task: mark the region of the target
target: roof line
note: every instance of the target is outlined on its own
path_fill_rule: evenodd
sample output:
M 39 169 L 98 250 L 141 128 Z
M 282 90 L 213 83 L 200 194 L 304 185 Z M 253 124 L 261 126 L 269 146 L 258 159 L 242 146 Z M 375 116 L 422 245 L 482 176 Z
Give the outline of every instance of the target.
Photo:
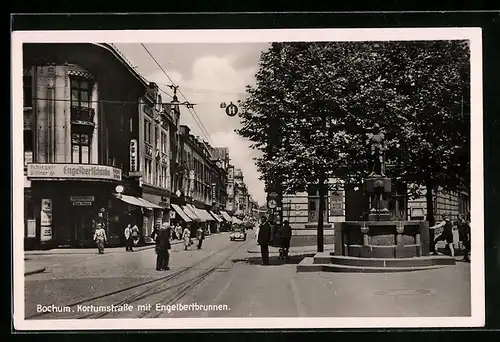
M 113 53 L 118 60 L 128 68 L 132 75 L 136 77 L 143 85 L 147 86 L 149 85 L 149 81 L 132 67 L 132 66 L 129 60 L 111 43 L 91 43 L 94 45 L 98 46 L 107 50 Z

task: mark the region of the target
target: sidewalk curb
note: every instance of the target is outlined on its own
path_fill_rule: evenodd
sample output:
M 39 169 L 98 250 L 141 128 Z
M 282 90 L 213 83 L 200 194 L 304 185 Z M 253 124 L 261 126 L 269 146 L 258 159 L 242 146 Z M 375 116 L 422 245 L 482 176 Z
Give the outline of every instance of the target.
M 38 268 L 30 271 L 26 271 L 24 272 L 24 276 L 25 276 L 41 273 L 45 272 L 46 268 L 47 267 L 41 267 L 43 268 Z
M 95 254 L 95 248 L 86 248 L 78 250 L 79 249 L 64 249 L 62 248 L 60 249 L 55 248 L 50 250 L 42 251 L 35 250 L 31 251 L 24 251 L 25 257 L 34 256 L 52 255 L 57 256 L 72 254 L 84 255 L 89 254 Z M 134 247 L 134 250 L 141 251 L 155 248 L 155 243 L 151 244 L 144 245 L 142 246 Z M 125 252 L 125 250 L 121 250 L 125 247 L 123 246 L 119 247 L 111 247 L 107 249 L 108 253 L 118 253 Z M 183 240 L 170 241 L 172 246 L 183 243 Z M 211 234 L 205 238 L 209 238 L 209 237 L 216 234 Z

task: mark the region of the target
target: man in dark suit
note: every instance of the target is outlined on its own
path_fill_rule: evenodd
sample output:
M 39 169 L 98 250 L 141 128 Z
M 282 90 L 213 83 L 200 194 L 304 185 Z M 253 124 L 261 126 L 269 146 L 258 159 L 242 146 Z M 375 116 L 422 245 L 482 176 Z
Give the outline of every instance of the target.
M 269 246 L 272 235 L 271 234 L 271 224 L 266 219 L 266 217 L 262 217 L 261 222 L 259 229 L 258 235 L 258 239 L 257 241 L 260 246 L 263 265 L 269 265 Z
M 168 265 L 169 263 L 169 251 L 171 247 L 170 242 L 170 228 L 168 223 L 163 223 L 158 231 L 154 231 L 151 237 L 155 240 L 156 244 L 155 249 L 157 255 L 156 266 L 156 271 L 165 271 L 170 269 Z

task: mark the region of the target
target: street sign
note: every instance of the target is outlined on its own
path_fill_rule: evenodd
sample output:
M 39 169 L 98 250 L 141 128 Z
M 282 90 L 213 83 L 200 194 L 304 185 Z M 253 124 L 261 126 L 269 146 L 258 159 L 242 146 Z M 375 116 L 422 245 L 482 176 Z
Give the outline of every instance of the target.
M 238 107 L 231 102 L 226 108 L 225 111 L 227 115 L 231 117 L 235 116 L 238 112 Z
M 276 200 L 272 199 L 271 198 L 268 202 L 268 208 L 272 209 L 276 208 L 277 204 Z

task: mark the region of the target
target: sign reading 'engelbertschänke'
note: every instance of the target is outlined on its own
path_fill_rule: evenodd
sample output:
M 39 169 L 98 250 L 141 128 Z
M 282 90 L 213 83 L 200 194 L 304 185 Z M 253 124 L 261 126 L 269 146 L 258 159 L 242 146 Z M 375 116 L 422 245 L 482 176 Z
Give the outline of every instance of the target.
M 85 164 L 27 164 L 27 179 L 55 179 L 59 178 L 66 179 L 85 179 L 108 180 L 112 180 L 121 181 L 122 178 L 121 169 L 109 166 Z

